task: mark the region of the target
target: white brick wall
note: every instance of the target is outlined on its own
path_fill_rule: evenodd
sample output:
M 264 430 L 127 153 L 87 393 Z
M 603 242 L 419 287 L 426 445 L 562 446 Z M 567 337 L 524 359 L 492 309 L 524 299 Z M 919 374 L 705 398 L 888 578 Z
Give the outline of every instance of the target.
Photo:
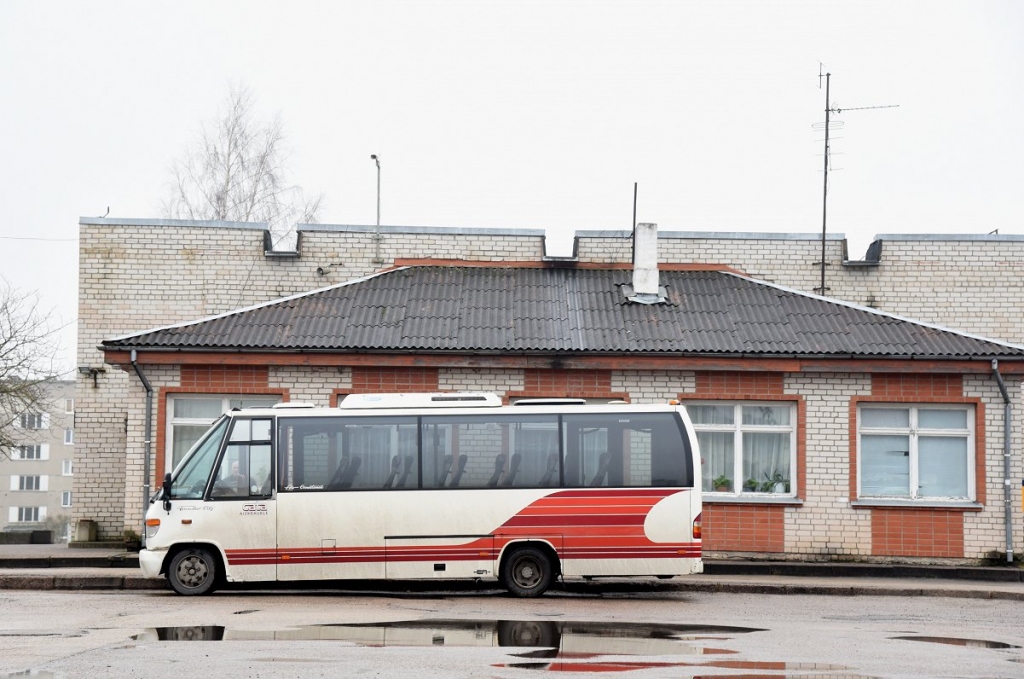
M 850 443 L 849 436 L 849 406 L 851 397 L 871 394 L 871 379 L 866 375 L 830 374 L 790 374 L 785 377 L 784 392 L 803 396 L 806 410 L 805 489 L 797 491 L 804 500 L 803 506 L 786 508 L 785 536 L 787 553 L 820 557 L 866 556 L 871 554 L 871 516 L 869 510 L 854 510 L 850 505 L 849 476 Z
M 612 372 L 611 385 L 612 392 L 628 392 L 631 403 L 665 403 L 670 399 L 677 398 L 682 392 L 695 392 L 695 380 L 692 372 L 672 371 L 643 371 L 635 370 L 623 371 Z

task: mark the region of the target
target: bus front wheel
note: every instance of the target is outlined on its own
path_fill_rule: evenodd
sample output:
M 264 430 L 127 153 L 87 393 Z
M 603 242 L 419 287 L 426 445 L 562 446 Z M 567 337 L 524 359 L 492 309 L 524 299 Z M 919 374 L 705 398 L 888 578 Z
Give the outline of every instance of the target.
M 212 592 L 216 583 L 218 564 L 216 557 L 207 550 L 202 548 L 192 548 L 179 551 L 172 559 L 168 571 L 168 580 L 170 585 L 175 592 L 185 595 L 200 595 Z
M 514 550 L 505 561 L 502 573 L 502 581 L 504 585 L 511 594 L 521 597 L 534 597 L 540 595 L 548 589 L 554 578 L 554 566 L 549 555 L 542 550 L 532 547 L 521 547 Z

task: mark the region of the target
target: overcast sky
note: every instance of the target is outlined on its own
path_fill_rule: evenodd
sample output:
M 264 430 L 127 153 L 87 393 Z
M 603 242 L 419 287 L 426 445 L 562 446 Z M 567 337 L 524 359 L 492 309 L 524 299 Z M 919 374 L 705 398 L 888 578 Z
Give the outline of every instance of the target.
M 830 72 L 833 107 L 900 106 L 836 114 L 828 212 L 828 231 L 847 235 L 855 259 L 879 233 L 1024 233 L 1024 1 L 738 2 L 225 2 L 131 2 L 3 0 L 0 11 L 0 274 L 21 291 L 36 291 L 61 320 L 73 321 L 77 312 L 77 237 L 79 216 L 158 218 L 171 163 L 221 109 L 230 83 L 245 83 L 257 97 L 260 116 L 281 115 L 291 152 L 287 176 L 308 192 L 325 194 L 324 224 L 373 224 L 376 217 L 376 171 L 370 153 L 381 156 L 383 225 L 545 228 L 551 254 L 566 254 L 574 230 L 630 228 L 634 182 L 639 182 L 638 220 L 658 223 L 660 230 L 820 233 L 822 222 L 822 134 L 812 126 L 824 120 L 825 90 L 819 87 L 819 61 Z M 61 336 L 73 366 L 73 328 Z

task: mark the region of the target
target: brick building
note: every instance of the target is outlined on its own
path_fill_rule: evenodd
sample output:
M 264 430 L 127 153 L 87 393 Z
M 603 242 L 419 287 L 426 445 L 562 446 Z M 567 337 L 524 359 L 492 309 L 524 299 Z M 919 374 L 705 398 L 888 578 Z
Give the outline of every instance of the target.
M 774 441 L 784 454 L 787 476 L 779 487 L 743 489 L 743 462 L 730 469 L 732 486 L 718 491 L 706 476 L 705 549 L 710 552 L 808 558 L 976 560 L 1005 549 L 1002 394 L 989 359 L 996 357 L 1012 403 L 1020 403 L 1022 319 L 1006 310 L 1007 299 L 1019 309 L 1024 291 L 1004 274 L 1024 257 L 1024 239 L 1009 237 L 927 239 L 885 236 L 873 248 L 870 262 L 848 262 L 841 236 L 826 241 L 827 294 L 862 306 L 834 305 L 858 319 L 885 318 L 892 328 L 926 328 L 943 342 L 967 342 L 936 354 L 923 338 L 900 354 L 885 336 L 873 350 L 865 338 L 845 356 L 814 354 L 814 326 L 795 333 L 800 345 L 784 357 L 757 351 L 714 356 L 642 350 L 638 353 L 586 352 L 552 345 L 539 352 L 448 352 L 425 346 L 367 353 L 366 349 L 311 353 L 278 346 L 272 354 L 245 347 L 175 347 L 164 339 L 148 348 L 138 345 L 137 364 L 154 389 L 151 477 L 158 478 L 202 426 L 231 404 L 291 399 L 329 405 L 341 394 L 358 391 L 487 390 L 508 398 L 529 395 L 623 398 L 636 402 L 684 398 L 698 421 L 708 469 L 743 457 L 746 441 Z M 573 258 L 545 258 L 542 232 L 530 231 L 304 226 L 295 253 L 266 252 L 264 231 L 258 225 L 82 219 L 80 241 L 79 366 L 104 366 L 100 343 L 106 340 L 106 361 L 120 367 L 78 384 L 79 435 L 75 517 L 98 521 L 104 536 L 116 536 L 141 521 L 145 481 L 146 395 L 124 349 L 137 344 L 144 331 L 209 317 L 254 318 L 269 300 L 307 293 L 395 267 L 419 268 L 443 260 L 449 269 L 476 267 L 623 271 L 632 257 L 629 233 L 578 232 Z M 804 235 L 661 233 L 658 242 L 662 269 L 736 270 L 789 289 L 752 282 L 759 294 L 772 290 L 816 309 L 810 314 L 826 324 L 828 302 L 799 292 L 819 285 L 821 250 L 819 237 Z M 941 494 L 908 486 L 905 497 L 880 499 L 869 474 L 892 442 L 905 442 L 912 478 L 937 483 Z M 958 329 L 952 332 L 873 312 L 871 308 Z M 937 474 L 931 454 L 961 470 L 962 474 Z M 1021 545 L 1020 513 L 1010 505 L 1014 545 Z M 1010 449 L 1020 451 L 1021 427 L 1014 422 Z M 431 324 L 446 316 L 440 305 L 422 317 Z M 1009 478 L 1021 478 L 1021 461 L 1015 453 Z M 759 329 L 768 335 L 780 327 L 777 321 Z M 1003 346 L 976 336 L 988 335 L 1009 342 Z M 641 320 L 632 329 L 642 334 L 648 326 Z M 750 333 L 760 332 L 752 315 Z

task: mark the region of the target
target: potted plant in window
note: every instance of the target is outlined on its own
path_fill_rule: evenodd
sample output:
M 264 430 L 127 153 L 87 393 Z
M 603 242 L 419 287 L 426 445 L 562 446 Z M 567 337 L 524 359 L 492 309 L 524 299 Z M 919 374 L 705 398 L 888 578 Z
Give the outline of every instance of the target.
M 750 478 L 745 481 L 743 485 L 743 491 L 750 492 L 756 492 L 760 489 L 760 485 L 755 478 Z
M 771 474 L 765 472 L 766 481 L 760 484 L 760 490 L 764 492 L 785 493 L 789 492 L 789 480 L 777 471 Z
M 731 480 L 724 474 L 713 479 L 712 484 L 713 489 L 717 492 L 729 492 L 731 489 Z

